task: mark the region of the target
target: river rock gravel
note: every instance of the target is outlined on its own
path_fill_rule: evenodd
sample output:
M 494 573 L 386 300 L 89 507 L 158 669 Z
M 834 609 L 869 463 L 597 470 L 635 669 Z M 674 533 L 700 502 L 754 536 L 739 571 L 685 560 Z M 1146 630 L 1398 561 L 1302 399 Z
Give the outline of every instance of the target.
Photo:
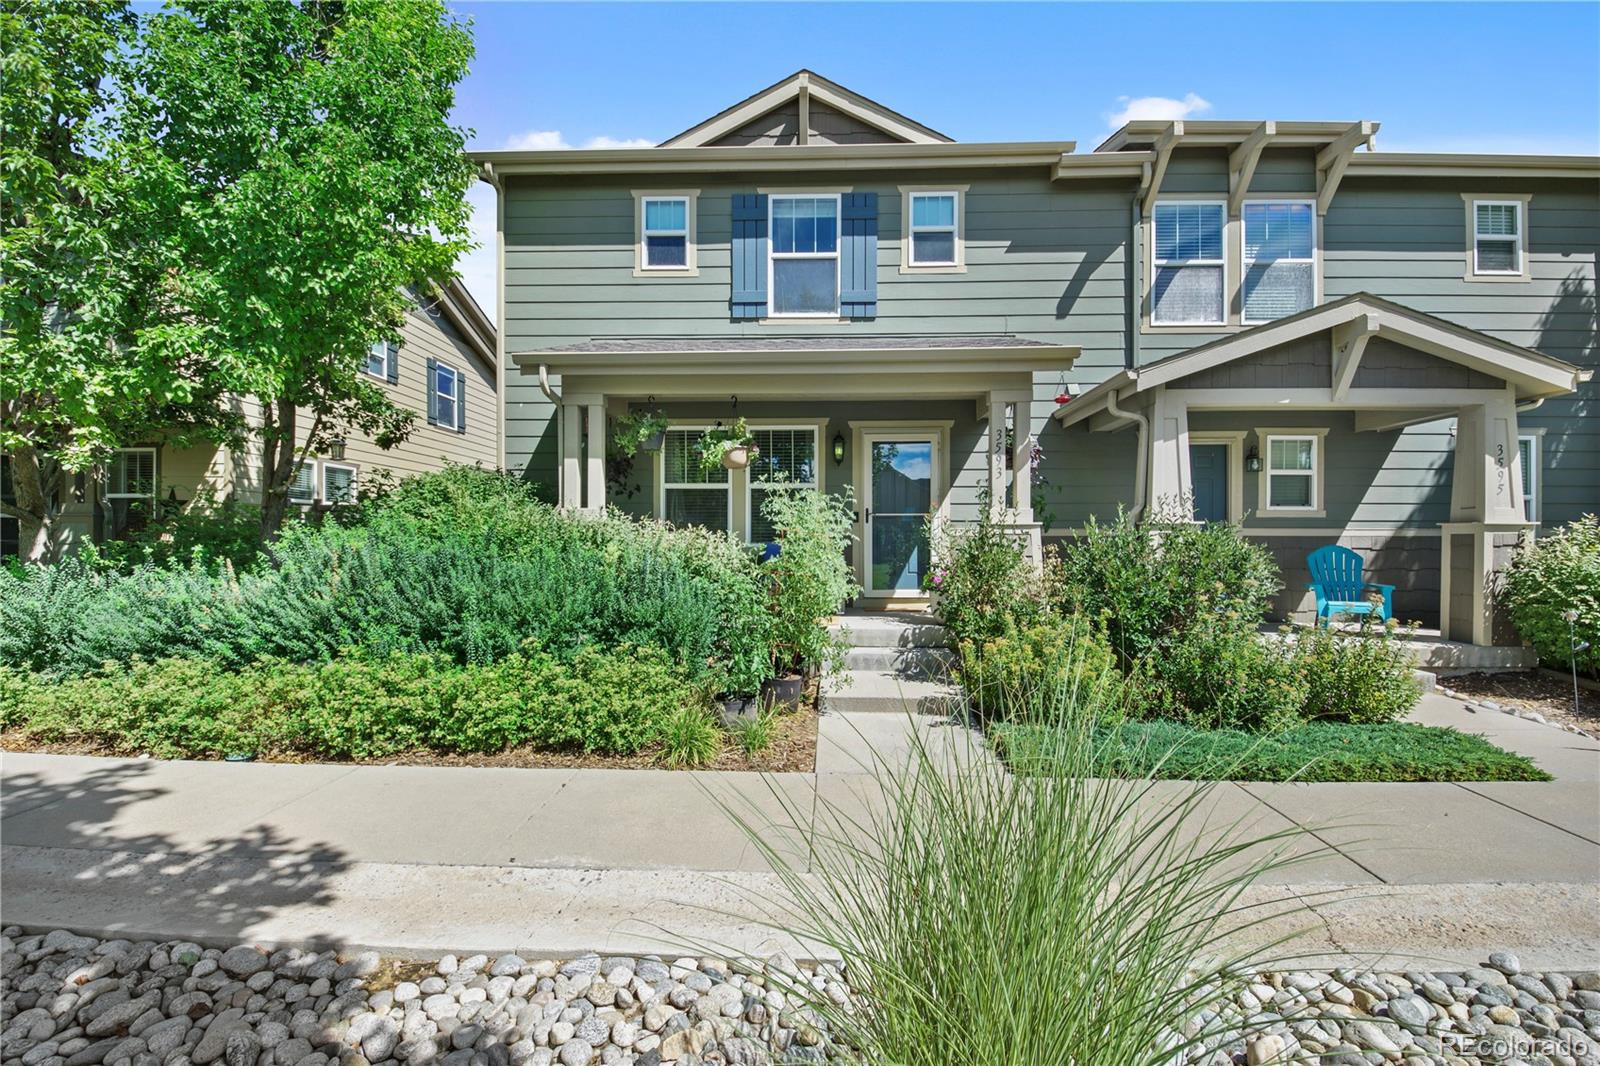
M 61 930 L 29 934 L 11 926 L 0 931 L 0 1066 L 580 1066 L 822 1063 L 850 1058 L 807 999 L 850 1005 L 852 991 L 837 965 L 798 963 L 784 956 L 736 965 L 717 959 L 585 955 L 567 960 L 448 955 L 434 963 L 401 963 L 368 953 L 344 954 L 236 945 L 223 949 L 182 941 L 101 940 Z M 1197 1014 L 1181 1034 L 1169 1034 L 1173 1066 L 1284 1066 L 1292 1062 L 1458 1066 L 1510 1063 L 1600 1066 L 1600 973 L 1544 974 L 1525 971 L 1510 953 L 1496 953 L 1480 968 L 1460 973 L 1304 971 L 1256 975 L 1244 990 Z

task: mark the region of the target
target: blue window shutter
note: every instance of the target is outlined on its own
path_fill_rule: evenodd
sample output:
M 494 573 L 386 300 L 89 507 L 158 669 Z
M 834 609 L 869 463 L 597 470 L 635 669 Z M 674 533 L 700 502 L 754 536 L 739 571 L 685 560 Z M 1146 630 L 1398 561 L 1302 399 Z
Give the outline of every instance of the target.
M 758 319 L 766 316 L 768 303 L 767 280 L 767 264 L 769 243 L 768 220 L 768 197 L 763 194 L 735 194 L 732 198 L 732 232 L 731 253 L 732 277 L 730 310 L 732 319 Z
M 466 426 L 465 417 L 467 388 L 465 375 L 461 372 L 456 372 L 455 380 L 457 432 L 464 435 Z
M 878 205 L 876 192 L 842 194 L 842 230 L 840 275 L 840 296 L 841 316 L 848 318 L 871 318 L 876 316 L 876 303 L 878 231 Z
M 396 384 L 398 380 L 399 343 L 389 340 L 386 344 L 387 361 L 386 366 L 386 379 L 388 384 Z
M 431 425 L 437 424 L 438 420 L 437 389 L 437 362 L 431 357 L 426 360 L 425 371 L 425 392 L 427 401 L 426 414 L 427 423 Z

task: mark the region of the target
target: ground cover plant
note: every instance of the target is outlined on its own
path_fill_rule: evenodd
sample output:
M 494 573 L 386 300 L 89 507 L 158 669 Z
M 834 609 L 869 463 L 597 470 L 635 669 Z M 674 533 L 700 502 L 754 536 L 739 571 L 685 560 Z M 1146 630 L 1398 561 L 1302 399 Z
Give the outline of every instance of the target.
M 13 734 L 45 743 L 83 742 L 110 751 L 210 757 L 237 752 L 272 757 L 377 758 L 401 752 L 490 753 L 525 747 L 622 756 L 657 750 L 670 766 L 716 762 L 728 738 L 706 711 L 717 693 L 755 693 L 776 665 L 817 665 L 830 650 L 825 623 L 851 589 L 840 546 L 842 502 L 810 493 L 776 493 L 771 508 L 788 550 L 764 568 L 750 549 L 725 535 L 620 516 L 566 515 L 536 500 L 532 487 L 505 475 L 461 467 L 412 479 L 319 525 L 292 525 L 253 560 L 236 566 L 229 537 L 197 538 L 190 556 L 125 549 L 0 573 L 0 714 Z M 767 723 L 736 747 L 759 752 L 761 735 L 793 732 Z

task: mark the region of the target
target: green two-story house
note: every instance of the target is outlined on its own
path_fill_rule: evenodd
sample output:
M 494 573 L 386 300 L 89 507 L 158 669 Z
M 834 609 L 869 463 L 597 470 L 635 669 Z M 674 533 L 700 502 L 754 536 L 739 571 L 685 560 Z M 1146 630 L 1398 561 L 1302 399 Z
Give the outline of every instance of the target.
M 1372 150 L 1377 122 L 1131 122 L 1090 152 L 1070 142 L 965 143 L 804 70 L 649 149 L 479 152 L 483 178 L 498 189 L 504 462 L 576 509 L 620 508 L 768 540 L 760 499 L 776 480 L 856 493 L 859 537 L 852 557 L 869 602 L 918 598 L 930 560 L 926 521 L 968 522 L 987 508 L 1037 549 L 1119 509 L 1237 523 L 1273 550 L 1285 572 L 1284 614 L 1305 610 L 1305 555 L 1331 542 L 1362 552 L 1371 578 L 1396 584 L 1396 613 L 1478 644 L 1497 638 L 1485 579 L 1520 535 L 1600 508 L 1600 411 L 1596 411 L 1596 260 L 1600 239 L 1600 158 L 1393 154 Z M 742 417 L 753 430 L 761 459 L 746 469 L 703 471 L 692 455 L 700 433 Z M 607 454 L 608 426 L 626 412 L 659 411 L 672 420 L 662 448 L 625 463 Z

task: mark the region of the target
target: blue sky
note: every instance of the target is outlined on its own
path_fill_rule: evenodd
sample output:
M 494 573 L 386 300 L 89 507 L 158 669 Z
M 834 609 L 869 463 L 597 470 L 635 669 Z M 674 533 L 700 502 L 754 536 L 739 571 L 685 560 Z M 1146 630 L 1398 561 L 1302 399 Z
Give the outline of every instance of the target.
M 546 4 L 454 0 L 452 7 L 474 21 L 478 57 L 458 91 L 457 122 L 475 130 L 474 148 L 553 148 L 656 143 L 804 66 L 961 140 L 1075 140 L 1088 152 L 1125 117 L 1378 120 L 1378 150 L 1600 154 L 1600 3 L 1249 4 L 663 3 Z M 485 247 L 462 261 L 463 276 L 487 313 L 495 314 L 492 190 L 474 190 L 475 230 Z

